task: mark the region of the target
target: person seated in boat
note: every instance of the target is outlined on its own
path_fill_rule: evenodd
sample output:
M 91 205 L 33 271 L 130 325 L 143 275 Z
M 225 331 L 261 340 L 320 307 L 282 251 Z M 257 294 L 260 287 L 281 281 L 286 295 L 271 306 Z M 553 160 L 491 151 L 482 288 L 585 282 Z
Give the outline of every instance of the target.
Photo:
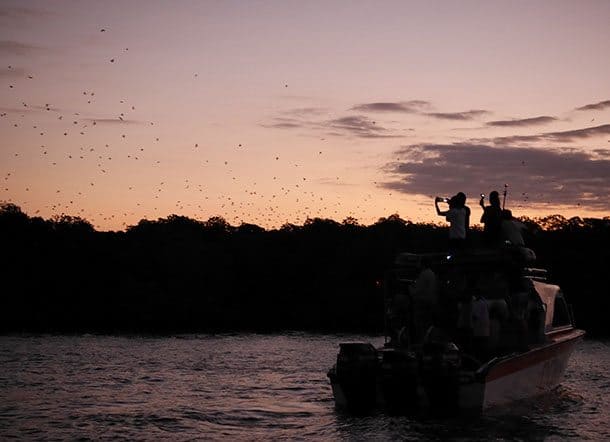
M 472 306 L 474 298 L 470 293 L 469 295 L 462 296 L 458 303 L 458 314 L 456 330 L 456 343 L 461 350 L 467 353 L 471 353 L 472 349 L 473 322 L 472 319 Z
M 511 294 L 510 303 L 510 322 L 512 326 L 512 330 L 510 344 L 506 345 L 508 348 L 512 343 L 512 348 L 521 351 L 526 351 L 528 348 L 528 326 L 526 316 L 527 316 L 528 300 L 530 296 L 527 285 L 523 284 L 518 290 Z
M 488 348 L 490 355 L 495 355 L 505 353 L 507 347 L 513 348 L 512 341 L 515 340 L 510 314 L 507 298 L 499 298 L 495 299 L 487 299 L 489 315 L 490 329 Z
M 527 309 L 526 312 L 526 317 L 528 337 L 528 342 L 533 343 L 540 343 L 545 341 L 545 326 L 546 308 L 538 296 L 529 296 Z
M 511 210 L 506 209 L 502 210 L 501 233 L 502 238 L 505 243 L 506 244 L 517 247 L 525 247 L 525 242 L 522 234 L 527 230 L 527 226 L 523 223 L 513 217 Z
M 487 301 L 480 292 L 475 291 L 474 301 L 472 303 L 472 325 L 473 329 L 472 343 L 474 356 L 478 357 L 483 362 L 488 356 L 488 348 L 490 333 L 490 318 L 488 305 Z
M 492 191 L 489 195 L 489 205 L 485 206 L 485 197 L 482 193 L 479 203 L 483 210 L 483 213 L 481 217 L 480 222 L 484 224 L 484 230 L 483 234 L 486 245 L 491 246 L 497 246 L 501 244 L 501 234 L 502 210 L 498 191 Z
M 501 234 L 504 245 L 514 249 L 514 258 L 521 263 L 531 263 L 535 261 L 536 257 L 535 253 L 530 249 L 525 246 L 523 235 L 528 229 L 526 225 L 520 221 L 514 218 L 511 211 L 507 209 L 502 211 Z
M 408 346 L 409 342 L 409 335 L 408 331 L 409 323 L 409 310 L 411 306 L 407 293 L 401 290 L 395 294 L 391 301 L 388 318 L 389 319 L 390 337 L 390 346 L 394 347 L 401 346 Z
M 470 221 L 470 208 L 465 205 L 466 200 L 466 196 L 463 192 L 459 192 L 448 200 L 440 197 L 435 198 L 435 205 L 436 211 L 439 216 L 445 216 L 446 220 L 450 223 L 449 232 L 449 247 L 452 252 L 463 250 L 466 246 L 467 237 Z M 447 202 L 450 208 L 444 211 L 440 210 L 439 205 L 440 202 Z
M 435 322 L 438 302 L 438 279 L 436 275 L 430 267 L 430 262 L 424 257 L 419 264 L 420 273 L 414 283 L 410 287 L 410 292 L 413 309 L 414 333 L 415 333 L 414 340 L 417 342 L 422 342 L 424 336 L 429 327 Z

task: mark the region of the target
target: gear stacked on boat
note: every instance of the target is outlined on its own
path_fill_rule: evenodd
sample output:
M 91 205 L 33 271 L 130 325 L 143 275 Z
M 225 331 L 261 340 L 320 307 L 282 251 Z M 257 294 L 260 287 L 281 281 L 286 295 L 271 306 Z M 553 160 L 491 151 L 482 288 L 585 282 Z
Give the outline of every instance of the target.
M 547 283 L 545 270 L 533 268 L 534 252 L 523 247 L 503 247 L 494 249 L 464 251 L 454 254 L 420 254 L 404 253 L 397 256 L 394 267 L 387 272 L 384 283 L 386 340 L 383 347 L 376 349 L 371 344 L 355 343 L 341 343 L 337 363 L 328 373 L 337 406 L 352 409 L 379 407 L 398 409 L 482 410 L 539 394 L 556 387 L 560 381 L 573 348 L 584 332 L 574 328 L 571 312 L 558 286 Z

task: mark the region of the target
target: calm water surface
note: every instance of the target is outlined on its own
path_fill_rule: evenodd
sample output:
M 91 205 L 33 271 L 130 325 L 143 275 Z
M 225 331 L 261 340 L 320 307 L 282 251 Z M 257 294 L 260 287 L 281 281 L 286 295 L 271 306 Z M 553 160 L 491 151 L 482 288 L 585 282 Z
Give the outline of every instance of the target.
M 191 335 L 165 338 L 93 336 L 0 336 L 0 439 L 98 439 L 112 438 L 156 440 L 160 439 L 253 440 L 259 439 L 362 440 L 446 439 L 461 440 L 610 440 L 610 348 L 608 342 L 583 341 L 573 356 L 564 382 L 557 391 L 542 398 L 476 418 L 391 417 L 380 414 L 362 417 L 349 416 L 336 412 L 326 373 L 335 360 L 339 342 L 363 340 L 381 344 L 382 339 L 350 335 L 289 334 L 285 335 Z

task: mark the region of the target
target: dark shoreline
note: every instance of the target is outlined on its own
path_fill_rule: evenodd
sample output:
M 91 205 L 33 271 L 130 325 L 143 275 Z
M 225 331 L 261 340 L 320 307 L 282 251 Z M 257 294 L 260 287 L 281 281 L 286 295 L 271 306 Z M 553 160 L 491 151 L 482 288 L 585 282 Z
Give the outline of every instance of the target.
M 15 205 L 5 204 L 0 207 L 0 236 L 2 251 L 0 262 L 1 290 L 0 333 L 26 332 L 150 334 L 255 332 L 270 333 L 292 330 L 307 332 L 379 333 L 383 331 L 383 301 L 378 284 L 397 253 L 403 251 L 428 252 L 446 249 L 447 228 L 432 224 L 415 224 L 393 215 L 364 227 L 351 218 L 341 223 L 326 219 L 310 219 L 302 226 L 288 224 L 279 229 L 268 231 L 256 225 L 246 224 L 234 227 L 218 216 L 203 222 L 176 215 L 154 221 L 143 220 L 123 232 L 98 232 L 84 219 L 65 216 L 49 220 L 27 216 Z M 610 336 L 606 315 L 610 305 L 607 265 L 610 261 L 610 217 L 599 219 L 565 218 L 556 215 L 536 220 L 522 219 L 530 226 L 531 234 L 526 241 L 539 257 L 536 266 L 548 269 L 550 281 L 560 285 L 573 307 L 578 327 L 585 329 L 590 337 Z M 474 247 L 481 241 L 481 231 L 471 230 L 471 242 Z

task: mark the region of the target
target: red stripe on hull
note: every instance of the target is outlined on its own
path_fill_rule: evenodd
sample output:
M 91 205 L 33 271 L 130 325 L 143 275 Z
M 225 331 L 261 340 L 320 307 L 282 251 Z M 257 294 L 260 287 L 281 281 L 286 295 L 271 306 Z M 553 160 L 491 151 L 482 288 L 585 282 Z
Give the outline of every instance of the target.
M 571 352 L 576 342 L 582 338 L 585 333 L 581 330 L 573 329 L 564 332 L 551 335 L 552 341 L 540 347 L 535 348 L 527 352 L 499 362 L 491 367 L 486 379 L 489 382 L 514 373 L 526 368 L 553 358 L 564 352 Z

